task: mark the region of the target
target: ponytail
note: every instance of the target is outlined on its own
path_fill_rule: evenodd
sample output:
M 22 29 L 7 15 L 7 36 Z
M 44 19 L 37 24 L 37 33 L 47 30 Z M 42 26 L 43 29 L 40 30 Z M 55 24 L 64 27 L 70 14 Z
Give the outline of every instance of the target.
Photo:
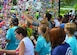
M 48 35 L 49 30 L 47 26 L 46 29 L 46 31 L 43 35 L 47 42 L 49 42 L 49 33 Z
M 47 25 L 43 24 L 42 23 L 43 27 L 42 25 L 41 29 L 43 33 L 43 37 L 47 40 L 45 41 L 49 42 L 49 33 L 48 35 L 49 30 Z

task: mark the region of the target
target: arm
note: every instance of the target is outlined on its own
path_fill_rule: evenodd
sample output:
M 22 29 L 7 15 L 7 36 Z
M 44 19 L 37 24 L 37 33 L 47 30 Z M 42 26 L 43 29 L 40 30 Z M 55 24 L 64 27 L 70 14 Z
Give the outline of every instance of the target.
M 25 50 L 24 43 L 22 42 L 20 42 L 20 44 L 17 49 L 19 49 L 19 55 L 24 55 L 24 48 Z M 2 49 L 4 50 L 0 50 L 0 54 L 4 53 L 12 55 L 12 54 L 15 55 L 16 55 L 16 50 L 6 50 Z
M 16 50 L 0 50 L 0 54 L 3 53 L 12 54 L 16 55 Z
M 35 39 L 33 41 L 36 46 L 36 42 L 37 43 Z
M 25 47 L 24 43 L 25 42 L 21 41 L 19 47 L 19 55 L 24 55 Z
M 36 45 L 36 41 L 37 42 L 35 38 L 33 37 L 35 36 L 31 36 L 30 38 L 34 43 L 34 45 Z
M 24 16 L 26 20 L 32 24 L 33 22 L 32 17 L 30 15 L 23 13 Z
M 39 55 L 39 53 L 37 52 L 35 52 L 35 55 Z
M 6 42 L 10 42 L 10 40 L 5 40 Z
M 15 55 L 16 55 L 16 51 L 18 48 L 19 50 L 19 45 L 16 50 L 5 50 L 5 49 L 0 50 L 0 54 L 3 54 L 4 53 L 12 55 L 12 54 Z
M 38 20 L 33 19 L 33 17 L 28 14 L 23 13 L 23 14 L 27 21 L 31 23 L 32 25 L 33 23 L 34 22 L 39 23 Z

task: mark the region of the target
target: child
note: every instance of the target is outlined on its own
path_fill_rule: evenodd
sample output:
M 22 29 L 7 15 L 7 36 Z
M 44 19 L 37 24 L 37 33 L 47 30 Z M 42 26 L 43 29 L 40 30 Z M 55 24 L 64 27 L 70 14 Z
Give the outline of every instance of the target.
M 73 55 L 77 55 L 77 41 L 75 36 L 74 35 L 74 34 L 76 30 L 76 25 L 73 23 L 66 23 L 65 26 L 64 31 L 65 29 L 66 34 L 68 35 L 68 39 L 66 41 L 70 46 L 72 50 L 73 54 Z

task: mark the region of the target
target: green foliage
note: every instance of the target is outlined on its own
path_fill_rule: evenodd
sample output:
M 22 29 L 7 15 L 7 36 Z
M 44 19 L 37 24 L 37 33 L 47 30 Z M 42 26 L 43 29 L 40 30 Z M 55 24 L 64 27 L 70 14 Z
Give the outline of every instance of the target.
M 64 3 L 68 5 L 72 3 L 74 0 L 62 0 Z
M 75 10 L 77 10 L 77 4 L 74 5 Z
M 64 16 L 64 14 L 65 14 L 70 11 L 68 10 L 60 10 L 60 15 Z
M 61 2 L 61 8 L 75 8 L 73 9 L 77 10 L 77 0 L 60 0 Z M 60 14 L 63 15 L 67 13 L 68 12 L 70 11 L 68 10 L 60 10 Z

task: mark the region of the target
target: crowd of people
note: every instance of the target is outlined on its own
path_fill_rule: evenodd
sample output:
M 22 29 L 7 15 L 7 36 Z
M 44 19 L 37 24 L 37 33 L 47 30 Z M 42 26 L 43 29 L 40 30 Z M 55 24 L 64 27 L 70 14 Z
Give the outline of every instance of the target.
M 34 20 L 32 16 L 28 14 L 26 14 L 23 12 L 24 17 L 27 23 L 23 26 L 17 25 L 20 24 L 18 18 L 12 18 L 10 22 L 11 27 L 9 27 L 7 31 L 5 37 L 6 35 L 5 39 L 6 43 L 5 49 L 0 50 L 0 54 L 6 53 L 6 55 L 48 55 L 46 54 L 51 55 L 76 55 L 77 53 L 77 34 L 76 36 L 77 32 L 77 23 L 76 25 L 77 16 L 74 16 L 74 17 L 71 15 L 64 15 L 64 16 L 63 18 L 60 14 L 58 17 L 59 18 L 55 18 L 53 19 L 51 14 L 47 12 L 47 13 L 43 15 L 42 20 L 38 21 L 40 20 Z M 71 21 L 72 19 L 72 23 Z
M 54 18 L 52 14 L 51 15 L 50 11 L 46 12 L 42 11 L 44 12 L 35 11 L 37 12 L 32 13 L 30 8 L 28 8 L 27 7 L 26 12 L 20 7 L 22 9 L 17 8 L 20 10 L 18 14 L 17 13 L 11 14 L 9 12 L 11 11 L 7 12 L 10 14 L 5 15 L 4 17 L 0 17 L 1 18 L 3 18 L 3 20 L 0 20 L 0 39 L 1 37 L 0 42 L 0 55 L 5 55 L 3 54 L 10 55 L 77 55 L 77 14 L 71 13 L 63 15 L 65 16 L 60 15 L 56 18 Z M 20 13 L 21 12 L 23 13 Z

